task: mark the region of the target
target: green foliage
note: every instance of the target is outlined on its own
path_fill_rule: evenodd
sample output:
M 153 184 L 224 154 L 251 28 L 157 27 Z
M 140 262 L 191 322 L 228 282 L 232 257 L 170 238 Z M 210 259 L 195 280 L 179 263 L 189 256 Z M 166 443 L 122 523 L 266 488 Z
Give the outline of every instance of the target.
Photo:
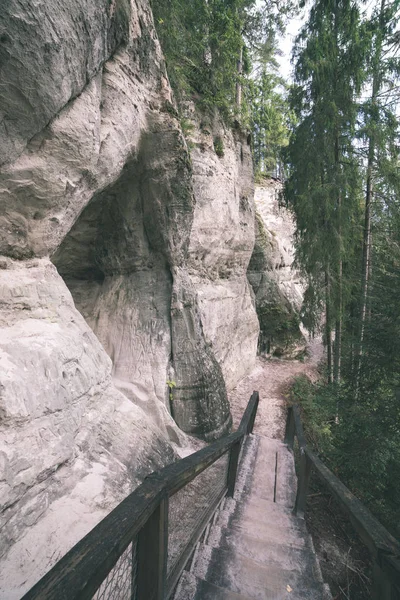
M 247 96 L 250 107 L 250 115 L 253 134 L 253 150 L 256 174 L 271 175 L 277 172 L 277 166 L 280 160 L 281 149 L 288 144 L 290 113 L 289 106 L 284 93 L 279 89 L 283 87 L 283 82 L 276 74 L 268 72 L 264 66 L 255 79 L 249 82 Z
M 173 390 L 176 386 L 177 385 L 175 381 L 171 380 L 167 380 L 166 385 L 168 386 L 169 390 L 169 397 L 171 403 L 173 400 Z
M 292 8 L 292 2 L 283 3 L 272 0 L 265 0 L 260 4 L 253 0 L 171 0 L 151 0 L 157 31 L 166 60 L 169 78 L 179 101 L 192 97 L 203 109 L 213 111 L 217 107 L 226 120 L 248 113 L 248 108 L 236 106 L 236 95 L 237 85 L 246 86 L 251 70 L 251 56 L 260 43 L 275 30 L 282 30 L 284 17 Z
M 399 3 L 387 0 L 377 3 L 372 15 L 361 20 L 357 3 L 350 0 L 316 0 L 312 5 L 309 21 L 301 33 L 295 50 L 296 82 L 290 94 L 291 106 L 297 119 L 286 154 L 289 176 L 285 190 L 286 200 L 296 217 L 297 261 L 308 283 L 302 314 L 303 321 L 315 332 L 322 316 L 332 324 L 339 317 L 344 321 L 340 349 L 343 376 L 340 385 L 312 384 L 307 381 L 295 381 L 291 399 L 302 404 L 309 438 L 339 476 L 395 534 L 399 536 L 400 506 L 400 364 L 400 181 L 399 125 L 395 107 L 398 102 L 399 50 L 398 41 Z M 371 260 L 366 263 L 362 250 L 370 230 Z M 366 304 L 360 298 L 360 290 L 366 278 L 364 265 L 368 264 Z M 370 221 L 368 225 L 366 188 L 371 190 Z M 362 306 L 365 306 L 365 322 L 360 335 Z
M 216 136 L 214 139 L 214 148 L 216 153 L 218 157 L 222 158 L 224 155 L 224 147 L 223 140 L 220 136 Z
M 293 404 L 301 405 L 303 416 L 306 436 L 309 442 L 321 453 L 328 458 L 333 450 L 333 441 L 332 428 L 335 424 L 336 402 L 336 396 L 332 394 L 332 390 L 324 385 L 312 383 L 308 377 L 304 376 L 298 376 L 294 381 L 290 393 L 290 399 Z
M 265 303 L 258 308 L 259 318 L 263 326 L 263 333 L 275 340 L 279 340 L 280 342 L 292 340 L 293 336 L 298 336 L 299 327 L 300 323 L 298 315 L 292 310 L 290 306 L 284 306 L 283 304 L 271 303 Z
M 186 2 L 179 0 L 172 0 L 168 3 L 163 0 L 151 0 L 157 30 L 166 59 L 169 78 L 179 100 L 193 95 L 206 107 L 217 107 L 226 113 L 234 103 L 235 84 L 237 75 L 237 63 L 241 47 L 243 43 L 240 18 L 237 9 L 237 2 L 230 2 L 223 0 L 211 0 L 207 3 L 203 0 L 193 0 Z
M 259 45 L 253 53 L 254 68 L 252 76 L 248 83 L 246 90 L 247 99 L 250 110 L 249 118 L 253 136 L 253 151 L 256 176 L 283 175 L 281 168 L 281 149 L 288 144 L 289 136 L 289 126 L 294 115 L 290 110 L 287 98 L 287 86 L 284 80 L 278 74 L 278 63 L 277 58 L 280 53 L 277 43 L 277 37 L 274 32 L 270 32 L 264 42 Z
M 194 126 L 192 122 L 188 119 L 184 117 L 180 117 L 180 123 L 181 129 L 186 141 L 188 149 L 190 150 L 195 147 L 195 144 L 193 140 L 192 142 L 191 136 L 194 131 Z
M 193 131 L 194 127 L 193 123 L 189 120 L 183 117 L 180 119 L 180 123 L 182 131 L 182 132 L 185 137 L 190 135 Z
M 340 392 L 339 401 L 339 419 L 337 419 L 337 390 L 324 384 L 313 384 L 305 377 L 299 377 L 294 382 L 290 397 L 292 402 L 300 405 L 302 409 L 305 431 L 309 443 L 323 456 L 324 460 L 335 473 L 372 511 L 395 535 L 399 535 L 398 526 L 400 515 L 398 499 L 400 492 L 400 431 L 393 426 L 393 413 L 388 406 L 389 396 L 387 396 L 386 409 L 383 408 L 382 397 L 364 396 L 362 404 L 354 404 L 350 390 L 343 387 Z
M 300 34 L 294 53 L 296 61 L 295 82 L 290 95 L 291 106 L 297 121 L 292 133 L 289 146 L 285 155 L 289 170 L 289 176 L 285 188 L 286 201 L 295 214 L 297 227 L 296 235 L 297 262 L 309 282 L 308 313 L 312 310 L 311 301 L 316 300 L 314 311 L 319 314 L 321 296 L 316 290 L 324 288 L 327 273 L 329 280 L 331 309 L 330 316 L 332 323 L 340 316 L 342 291 L 351 293 L 350 281 L 353 273 L 347 266 L 354 252 L 355 233 L 358 222 L 361 189 L 360 185 L 359 164 L 354 151 L 354 135 L 357 112 L 357 97 L 363 81 L 363 70 L 359 68 L 357 61 L 363 56 L 364 49 L 359 39 L 359 15 L 356 5 L 349 0 L 329 1 L 316 1 L 311 10 L 309 20 Z M 342 258 L 346 256 L 346 265 L 341 264 Z

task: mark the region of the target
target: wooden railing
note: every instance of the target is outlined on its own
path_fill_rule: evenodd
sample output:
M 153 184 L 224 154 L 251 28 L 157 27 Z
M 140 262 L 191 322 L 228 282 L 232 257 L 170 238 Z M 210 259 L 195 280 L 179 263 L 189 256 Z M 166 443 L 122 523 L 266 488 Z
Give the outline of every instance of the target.
M 285 442 L 293 451 L 295 438 L 297 438 L 300 455 L 298 473 L 298 487 L 294 511 L 296 515 L 303 517 L 306 509 L 307 495 L 312 468 L 339 504 L 341 508 L 349 519 L 363 542 L 367 546 L 373 561 L 373 600 L 400 600 L 400 544 L 372 514 L 324 464 L 307 446 L 300 417 L 300 412 L 297 406 L 289 407 L 286 429 Z
M 143 483 L 76 545 L 24 596 L 22 600 L 88 600 L 95 597 L 101 599 L 127 597 L 126 588 L 132 600 L 167 600 L 174 590 L 181 574 L 197 543 L 224 495 L 233 496 L 234 492 L 241 446 L 246 436 L 252 432 L 259 402 L 259 392 L 254 392 L 249 401 L 238 430 L 199 451 L 148 476 Z M 201 514 L 195 528 L 167 574 L 169 527 L 168 529 L 169 499 L 208 469 L 222 457 L 229 455 L 226 477 L 205 512 Z M 118 594 L 118 586 L 125 589 L 124 594 Z

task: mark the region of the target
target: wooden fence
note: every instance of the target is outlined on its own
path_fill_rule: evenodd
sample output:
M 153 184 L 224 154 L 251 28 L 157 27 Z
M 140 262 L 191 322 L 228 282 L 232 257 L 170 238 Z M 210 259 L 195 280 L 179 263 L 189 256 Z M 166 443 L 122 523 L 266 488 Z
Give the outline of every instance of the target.
M 301 517 L 305 515 L 308 487 L 312 468 L 322 481 L 350 520 L 359 536 L 370 552 L 373 562 L 373 600 L 400 600 L 400 544 L 372 514 L 307 446 L 301 420 L 299 406 L 294 406 L 289 408 L 286 428 L 285 441 L 292 450 L 297 437 L 300 455 L 300 459 L 298 471 L 298 487 L 294 513 Z
M 259 392 L 253 392 L 237 432 L 231 434 L 195 453 L 147 477 L 145 481 L 75 546 L 24 596 L 22 600 L 111 600 L 129 597 L 133 600 L 166 600 L 171 597 L 181 574 L 196 545 L 222 498 L 234 494 L 240 451 L 246 436 L 252 432 L 259 402 Z M 188 539 L 183 536 L 176 556 L 171 557 L 169 519 L 174 496 L 185 489 L 204 472 L 210 473 L 209 479 L 197 488 L 198 495 L 204 495 L 203 505 L 198 509 Z M 185 518 L 187 511 L 182 501 L 182 510 L 173 512 L 175 520 Z M 226 470 L 221 463 L 222 457 L 226 457 Z M 174 528 L 179 537 L 179 521 Z M 191 503 L 196 504 L 192 489 Z M 211 470 L 214 466 L 214 478 Z

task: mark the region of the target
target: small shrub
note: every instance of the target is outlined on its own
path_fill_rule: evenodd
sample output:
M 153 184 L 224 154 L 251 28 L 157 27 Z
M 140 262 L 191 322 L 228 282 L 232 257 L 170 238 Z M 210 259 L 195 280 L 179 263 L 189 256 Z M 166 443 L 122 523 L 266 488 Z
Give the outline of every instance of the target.
M 183 116 L 180 120 L 180 124 L 182 131 L 182 132 L 185 137 L 185 138 L 193 132 L 194 128 L 194 126 L 192 122 L 184 117 Z
M 216 136 L 214 139 L 214 148 L 216 153 L 219 158 L 222 158 L 224 155 L 224 145 L 221 136 Z
M 320 452 L 328 454 L 331 449 L 332 443 L 332 427 L 335 423 L 336 407 L 336 397 L 331 389 L 325 386 L 312 383 L 308 377 L 302 375 L 295 379 L 290 392 L 290 399 L 292 403 L 300 405 L 303 413 L 304 426 L 306 435 L 310 443 Z
M 169 389 L 169 399 L 172 404 L 173 398 L 173 390 L 176 386 L 176 382 L 168 379 L 166 383 Z

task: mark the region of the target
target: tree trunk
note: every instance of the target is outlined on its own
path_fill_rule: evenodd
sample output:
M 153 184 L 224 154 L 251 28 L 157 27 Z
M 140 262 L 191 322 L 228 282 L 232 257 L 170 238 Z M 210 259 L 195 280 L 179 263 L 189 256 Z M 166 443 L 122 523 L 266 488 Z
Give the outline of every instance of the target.
M 331 310 L 330 305 L 331 301 L 330 296 L 330 287 L 329 272 L 325 270 L 325 300 L 326 312 L 325 317 L 326 321 L 325 326 L 325 332 L 327 352 L 328 384 L 332 383 L 332 344 L 331 317 Z
M 364 337 L 367 312 L 367 303 L 370 274 L 371 242 L 371 211 L 372 191 L 373 177 L 372 173 L 375 154 L 375 148 L 373 136 L 371 136 L 369 142 L 366 194 L 363 239 L 363 252 L 362 263 L 361 286 L 360 315 L 359 338 L 358 342 L 357 363 L 356 390 L 356 394 L 358 394 L 360 379 Z
M 342 343 L 342 313 L 343 305 L 342 278 L 342 262 L 341 259 L 339 263 L 338 296 L 338 304 L 337 308 L 338 314 L 335 325 L 335 341 L 334 364 L 334 380 L 335 384 L 339 384 L 341 380 L 341 365 Z
M 342 239 L 342 192 L 339 188 L 337 200 L 337 223 L 338 245 L 337 288 L 337 297 L 335 297 L 335 313 L 336 317 L 335 328 L 335 346 L 334 359 L 333 378 L 335 384 L 339 384 L 341 379 L 341 363 L 342 341 L 343 298 L 343 273 L 342 248 L 343 244 Z M 336 185 L 338 185 L 338 179 L 341 173 L 340 156 L 339 131 L 338 126 L 336 126 L 335 143 L 335 163 Z
M 339 187 L 337 201 L 337 226 L 338 248 L 337 280 L 335 293 L 335 315 L 336 319 L 335 326 L 335 349 L 334 356 L 333 379 L 335 384 L 339 384 L 341 377 L 342 332 L 343 298 L 343 272 L 342 249 L 343 245 L 342 238 L 342 191 Z M 335 185 L 338 186 L 338 180 L 342 186 L 340 178 L 341 172 L 340 156 L 339 125 L 336 120 L 335 135 L 335 146 L 334 150 L 335 170 Z M 339 40 L 337 6 L 335 1 L 335 38 L 337 45 Z M 335 76 L 335 85 L 336 87 L 337 76 Z M 336 58 L 336 71 L 338 66 Z M 336 119 L 339 117 L 336 114 Z
M 339 195 L 338 202 L 338 227 L 339 249 L 338 280 L 337 278 L 337 304 L 336 309 L 337 313 L 335 327 L 335 342 L 334 365 L 334 384 L 340 384 L 341 378 L 341 365 L 342 343 L 343 300 L 343 274 L 342 247 L 342 230 L 341 221 L 342 217 L 341 204 L 341 195 Z
M 373 174 L 376 150 L 374 126 L 369 136 L 367 171 L 364 221 L 362 263 L 360 305 L 360 321 L 357 348 L 356 373 L 356 386 L 355 395 L 358 399 L 360 384 L 365 327 L 367 319 L 367 314 L 368 292 L 371 269 L 371 251 L 372 247 L 371 238 L 371 210 L 373 194 Z M 379 29 L 374 60 L 372 90 L 371 103 L 374 108 L 381 87 L 382 79 L 382 74 L 380 69 L 380 65 L 382 54 L 382 49 L 384 26 L 384 16 L 386 0 L 381 0 L 379 23 Z M 372 115 L 371 120 L 375 119 L 377 115 Z
M 240 49 L 240 53 L 239 58 L 237 64 L 237 70 L 238 76 L 236 84 L 236 105 L 239 109 L 242 103 L 242 88 L 241 79 L 243 72 L 243 44 Z

